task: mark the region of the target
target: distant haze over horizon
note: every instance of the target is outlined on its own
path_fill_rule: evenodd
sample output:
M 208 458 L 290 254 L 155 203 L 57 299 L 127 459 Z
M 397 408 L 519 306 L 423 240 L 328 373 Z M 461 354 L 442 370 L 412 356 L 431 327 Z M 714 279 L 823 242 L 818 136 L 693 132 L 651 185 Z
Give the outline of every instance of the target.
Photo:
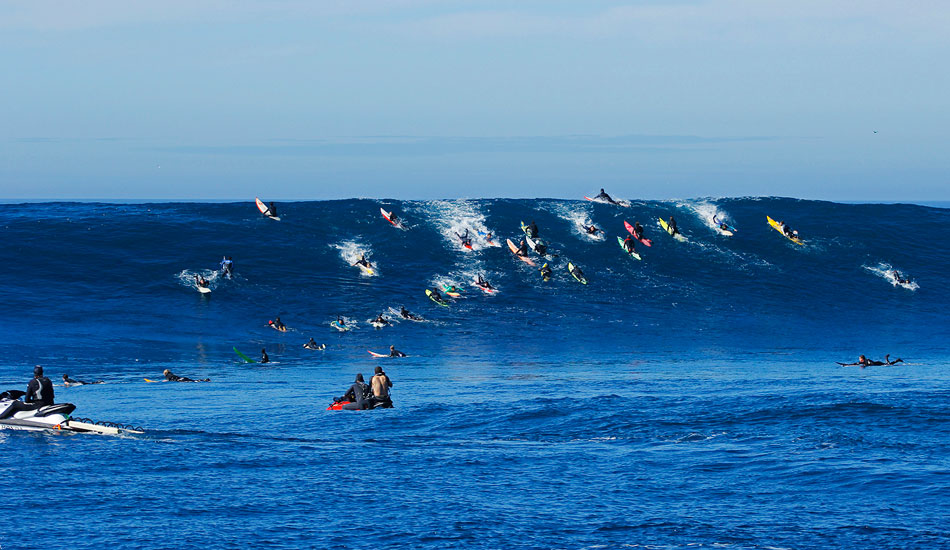
M 654 200 L 672 197 L 787 196 L 821 200 L 932 203 L 950 200 L 950 74 L 941 61 L 950 57 L 950 3 L 928 0 L 913 3 L 725 0 L 666 2 L 528 0 L 515 4 L 497 1 L 368 0 L 354 3 L 250 0 L 233 5 L 172 0 L 158 4 L 104 0 L 81 3 L 40 1 L 0 4 L 0 70 L 11 77 L 0 90 L 0 200 L 196 200 L 229 201 L 258 196 L 268 200 L 322 200 L 357 196 L 423 199 L 474 197 L 583 197 L 604 188 L 616 196 Z

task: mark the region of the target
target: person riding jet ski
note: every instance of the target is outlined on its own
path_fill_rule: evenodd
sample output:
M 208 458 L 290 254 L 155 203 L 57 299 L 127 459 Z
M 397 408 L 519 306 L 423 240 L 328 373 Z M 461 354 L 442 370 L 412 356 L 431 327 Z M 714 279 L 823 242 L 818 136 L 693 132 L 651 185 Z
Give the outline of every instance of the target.
M 27 390 L 24 399 L 26 403 L 36 403 L 42 406 L 54 405 L 54 394 L 53 385 L 49 378 L 44 376 L 42 366 L 37 365 L 34 369 L 34 378 L 28 383 Z

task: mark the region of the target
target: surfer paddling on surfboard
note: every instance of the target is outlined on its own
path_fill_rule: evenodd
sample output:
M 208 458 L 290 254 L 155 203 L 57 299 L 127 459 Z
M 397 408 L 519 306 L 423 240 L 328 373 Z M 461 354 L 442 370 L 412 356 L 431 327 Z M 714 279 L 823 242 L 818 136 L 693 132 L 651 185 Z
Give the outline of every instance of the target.
M 844 363 L 838 362 L 836 363 L 842 366 L 861 366 L 862 368 L 870 366 L 875 366 L 894 365 L 898 363 L 902 363 L 904 359 L 898 358 L 892 361 L 889 358 L 889 354 L 886 354 L 883 362 L 868 359 L 865 355 L 860 355 L 857 362 L 851 363 Z
M 166 369 L 162 372 L 164 376 L 167 381 L 176 382 L 210 382 L 210 378 L 203 379 L 201 380 L 197 380 L 185 377 L 181 377 L 174 374 L 168 369 Z

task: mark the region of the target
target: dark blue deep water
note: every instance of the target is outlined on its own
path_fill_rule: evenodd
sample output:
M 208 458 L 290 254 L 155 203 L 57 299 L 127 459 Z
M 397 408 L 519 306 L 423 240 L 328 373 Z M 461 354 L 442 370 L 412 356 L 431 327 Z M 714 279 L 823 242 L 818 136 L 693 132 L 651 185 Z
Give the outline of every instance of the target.
M 0 389 L 24 388 L 36 363 L 53 378 L 102 379 L 106 384 L 57 389 L 57 400 L 77 404 L 76 416 L 143 426 L 147 433 L 120 437 L 0 431 L 0 481 L 8 494 L 0 523 L 0 548 L 90 548 L 948 548 L 950 488 L 950 210 L 912 205 L 861 205 L 767 198 L 635 203 L 628 209 L 582 201 L 502 200 L 423 202 L 356 200 L 279 204 L 280 223 L 261 217 L 252 204 L 0 204 Z M 454 230 L 494 230 L 498 241 L 519 235 L 519 221 L 535 220 L 553 252 L 554 280 L 547 282 L 506 250 L 476 240 L 473 252 L 459 247 Z M 382 364 L 394 381 L 393 410 L 325 411 L 359 371 L 368 376 Z M 654 242 L 639 262 L 624 256 L 616 241 L 625 220 L 643 222 Z M 429 319 L 375 330 L 366 321 L 401 305 Z M 426 299 L 425 287 L 452 282 L 466 287 L 463 296 L 444 309 Z M 863 369 L 835 365 L 861 355 L 903 357 L 904 364 Z M 690 242 L 678 243 L 658 230 L 655 218 L 673 213 Z M 798 228 L 807 245 L 795 246 L 766 224 L 766 214 Z M 212 378 L 208 384 L 145 383 L 167 368 L 182 376 Z M 376 276 L 364 276 L 348 263 L 361 250 L 379 267 Z M 233 255 L 237 276 L 231 281 L 213 274 L 221 255 Z M 731 238 L 716 234 L 707 220 L 716 213 L 740 230 Z M 397 210 L 413 227 L 395 230 L 380 215 L 379 206 Z M 585 218 L 607 230 L 606 240 L 591 240 L 577 230 Z M 212 278 L 212 294 L 202 297 L 188 281 L 195 272 Z M 501 291 L 489 297 L 469 283 L 480 272 Z M 583 287 L 566 273 L 567 260 L 581 265 L 590 281 Z M 894 286 L 884 275 L 896 268 L 914 281 L 911 289 Z M 411 357 L 374 360 L 366 350 L 385 351 L 390 344 Z M 272 365 L 242 363 L 232 346 L 257 359 L 265 347 Z M 328 325 L 340 314 L 357 327 L 342 335 Z M 265 324 L 277 315 L 292 329 L 281 334 Z M 309 336 L 328 346 L 324 352 L 301 348 Z

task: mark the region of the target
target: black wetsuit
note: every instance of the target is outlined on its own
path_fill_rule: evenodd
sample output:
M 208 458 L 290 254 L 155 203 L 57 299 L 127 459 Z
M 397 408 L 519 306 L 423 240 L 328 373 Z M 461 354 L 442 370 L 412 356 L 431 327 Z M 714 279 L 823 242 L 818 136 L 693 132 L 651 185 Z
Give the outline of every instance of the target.
M 670 216 L 668 226 L 670 230 L 670 235 L 678 233 L 678 229 L 677 224 L 673 216 Z
M 267 215 L 273 217 L 277 217 L 277 211 L 275 206 L 273 202 L 271 202 L 268 208 Z
M 638 222 L 636 222 L 634 226 L 634 230 L 633 232 L 634 236 L 638 239 L 642 239 L 643 237 L 643 229 L 642 225 Z
M 526 241 L 522 238 L 519 248 L 518 246 L 517 254 L 521 256 L 527 256 L 528 254 L 528 250 Z
M 536 243 L 535 251 L 540 255 L 543 256 L 547 253 L 546 252 L 547 248 L 546 245 L 540 243 Z
M 526 227 L 528 236 L 532 238 L 537 238 L 538 234 L 538 229 L 534 221 L 533 221 Z
M 406 357 L 406 354 L 398 350 L 394 349 L 390 351 L 389 357 Z
M 602 188 L 600 192 L 595 198 L 597 199 L 601 199 L 606 201 L 612 204 L 616 204 L 616 200 L 615 202 L 607 193 L 606 194 Z
M 28 403 L 37 403 L 42 406 L 46 406 L 54 404 L 54 391 L 52 382 L 48 377 L 42 376 L 29 381 L 26 394 L 24 400 Z
M 456 232 L 457 237 L 460 239 L 462 245 L 465 246 L 471 246 L 471 239 L 469 235 L 469 231 L 470 230 L 466 229 L 464 236 Z
M 635 252 L 634 238 L 632 237 L 627 237 L 629 238 L 625 239 L 623 244 L 626 251 L 631 254 Z
M 179 382 L 194 382 L 197 381 L 186 377 L 181 377 L 174 374 L 170 372 L 165 375 L 166 381 Z
M 540 269 L 542 276 L 542 277 L 546 279 L 551 277 L 552 273 L 552 271 L 550 267 L 544 267 L 544 266 Z
M 262 351 L 261 363 L 270 363 L 269 358 L 266 352 L 267 351 Z
M 372 408 L 372 403 L 369 398 L 371 393 L 370 388 L 365 382 L 357 381 L 347 390 L 342 399 L 344 401 L 350 401 L 350 403 L 342 406 L 343 409 L 350 410 L 362 410 Z

